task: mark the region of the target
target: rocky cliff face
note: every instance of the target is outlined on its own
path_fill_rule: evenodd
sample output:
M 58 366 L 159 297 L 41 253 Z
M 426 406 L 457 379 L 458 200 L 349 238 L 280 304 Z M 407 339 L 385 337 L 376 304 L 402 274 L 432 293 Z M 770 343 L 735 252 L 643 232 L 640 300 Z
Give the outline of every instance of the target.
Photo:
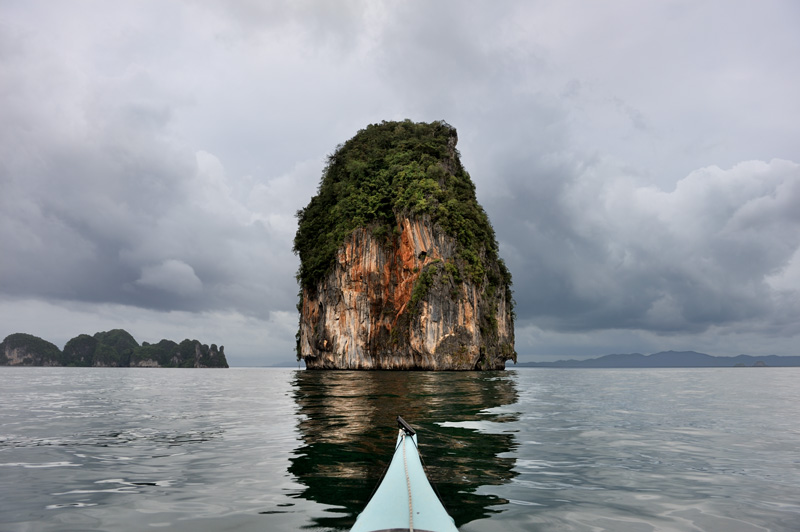
M 456 268 L 455 242 L 435 228 L 429 219 L 402 219 L 398 244 L 387 248 L 365 228 L 355 231 L 340 250 L 334 268 L 316 290 L 303 292 L 299 343 L 300 353 L 309 368 L 366 369 L 423 369 L 446 370 L 502 369 L 506 359 L 515 359 L 513 322 L 510 304 L 503 289 L 488 295 L 471 281 L 458 281 L 453 272 Z
M 3 353 L 4 359 L 0 361 L 0 365 L 19 366 L 60 366 L 59 360 L 44 356 L 36 351 L 26 347 L 3 347 Z
M 394 203 L 391 216 L 370 221 L 350 231 L 336 250 L 324 273 L 311 283 L 302 283 L 297 357 L 304 359 L 308 369 L 417 369 L 450 370 L 503 369 L 506 359 L 515 360 L 513 305 L 510 288 L 510 276 L 496 254 L 496 244 L 490 225 L 485 233 L 488 241 L 460 239 L 452 230 L 455 215 L 459 221 L 470 215 L 476 217 L 474 233 L 478 233 L 485 216 L 475 200 L 474 188 L 468 188 L 466 197 L 455 203 L 448 196 L 448 187 L 459 177 L 471 187 L 471 182 L 461 167 L 455 147 L 455 130 L 447 126 L 442 132 L 443 147 L 438 157 L 418 179 L 427 193 L 417 194 L 414 205 Z M 473 203 L 465 216 L 458 211 L 468 200 Z M 309 210 L 301 214 L 301 232 Z M 401 194 L 406 194 L 413 183 L 403 185 Z M 324 193 L 325 180 L 331 173 L 330 168 L 320 188 Z M 421 125 L 404 123 L 408 127 Z

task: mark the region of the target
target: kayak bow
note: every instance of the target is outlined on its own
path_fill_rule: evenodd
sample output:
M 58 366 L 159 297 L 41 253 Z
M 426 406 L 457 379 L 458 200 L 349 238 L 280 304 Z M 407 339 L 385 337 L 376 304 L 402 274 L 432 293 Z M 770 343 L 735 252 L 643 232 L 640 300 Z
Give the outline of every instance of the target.
M 359 514 L 351 532 L 393 532 L 397 531 L 436 532 L 457 532 L 453 519 L 447 513 L 426 477 L 418 452 L 416 432 L 398 415 L 397 420 L 400 428 L 393 458 L 381 483 L 363 511 Z

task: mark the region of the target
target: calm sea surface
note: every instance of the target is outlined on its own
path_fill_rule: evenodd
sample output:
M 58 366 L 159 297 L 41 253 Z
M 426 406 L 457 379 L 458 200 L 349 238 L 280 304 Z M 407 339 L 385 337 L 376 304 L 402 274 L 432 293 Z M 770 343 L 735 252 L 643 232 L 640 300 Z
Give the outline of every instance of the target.
M 737 531 L 800 530 L 800 368 L 601 370 L 525 369 L 486 373 L 376 372 L 313 372 L 285 369 L 247 369 L 213 370 L 34 368 L 0 367 L 0 531 L 140 531 L 157 529 L 191 531 L 347 530 L 369 497 L 392 452 L 395 437 L 394 418 L 399 413 L 417 428 L 428 473 L 461 531 Z

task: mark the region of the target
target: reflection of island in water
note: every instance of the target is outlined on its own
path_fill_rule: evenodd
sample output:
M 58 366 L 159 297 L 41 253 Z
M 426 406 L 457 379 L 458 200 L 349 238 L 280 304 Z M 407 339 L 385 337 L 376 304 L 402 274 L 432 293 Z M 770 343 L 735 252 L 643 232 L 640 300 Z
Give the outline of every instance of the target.
M 512 404 L 518 400 L 514 372 L 391 372 L 299 371 L 293 384 L 300 417 L 299 428 L 304 444 L 296 450 L 289 470 L 305 488 L 299 496 L 316 502 L 341 508 L 342 516 L 316 520 L 319 526 L 345 528 L 351 526 L 373 492 L 391 457 L 397 432 L 395 418 L 400 414 L 418 430 L 420 449 L 429 478 L 440 494 L 446 507 L 458 526 L 493 513 L 491 506 L 507 502 L 492 496 L 475 493 L 480 486 L 503 484 L 513 477 L 514 459 L 498 457 L 515 448 L 514 435 L 485 423 L 490 432 L 450 425 L 459 422 L 501 422 L 515 420 L 515 416 L 487 413 L 486 409 Z

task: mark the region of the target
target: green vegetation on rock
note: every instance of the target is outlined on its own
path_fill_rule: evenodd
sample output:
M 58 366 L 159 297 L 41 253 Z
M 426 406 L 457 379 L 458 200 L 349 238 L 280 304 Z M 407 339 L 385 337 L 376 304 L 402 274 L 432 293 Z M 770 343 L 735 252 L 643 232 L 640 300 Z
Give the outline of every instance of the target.
M 164 367 L 179 367 L 177 356 L 178 352 L 178 344 L 170 340 L 163 339 L 155 344 L 150 344 L 145 342 L 139 347 L 135 349 L 131 357 L 131 366 L 145 365 L 149 363 L 154 363 Z M 171 360 L 176 357 L 175 363 Z
M 82 334 L 66 342 L 62 355 L 62 365 L 68 366 L 87 367 L 94 365 L 94 354 L 99 342 L 93 337 L 86 334 Z
M 99 342 L 114 348 L 121 354 L 125 353 L 127 351 L 131 351 L 139 347 L 139 344 L 131 334 L 122 329 L 114 329 L 109 331 L 96 333 L 94 336 Z
M 368 126 L 335 150 L 329 158 L 316 194 L 306 207 L 297 213 L 299 223 L 293 250 L 299 255 L 301 263 L 297 277 L 302 288 L 313 290 L 334 264 L 337 251 L 351 233 L 359 227 L 370 227 L 373 235 L 390 245 L 398 230 L 398 220 L 404 217 L 430 216 L 433 222 L 457 241 L 457 253 L 463 274 L 478 286 L 486 282 L 511 288 L 511 276 L 498 254 L 498 248 L 493 229 L 485 212 L 476 199 L 474 184 L 461 164 L 455 146 L 457 139 L 456 129 L 445 122 L 415 123 L 408 120 L 401 122 L 384 122 Z
M 430 289 L 434 282 L 434 278 L 439 271 L 441 264 L 442 263 L 438 261 L 425 266 L 422 270 L 415 284 L 413 289 L 409 306 L 413 314 L 418 307 L 419 302 L 423 300 L 427 296 Z

